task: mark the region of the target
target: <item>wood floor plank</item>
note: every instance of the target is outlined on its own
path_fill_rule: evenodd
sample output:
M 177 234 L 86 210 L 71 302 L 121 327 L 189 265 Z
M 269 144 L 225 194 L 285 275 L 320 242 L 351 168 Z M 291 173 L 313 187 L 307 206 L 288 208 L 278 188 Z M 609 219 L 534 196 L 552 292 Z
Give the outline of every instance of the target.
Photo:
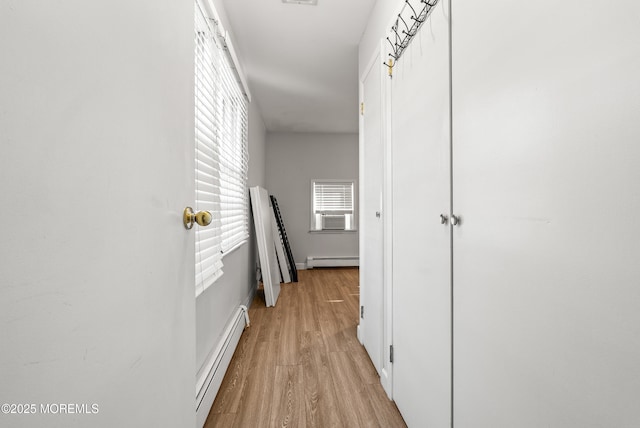
M 352 358 L 357 369 L 358 373 L 364 384 L 380 384 L 380 379 L 377 372 L 366 351 L 360 350 L 354 350 L 351 354 Z
M 321 428 L 368 428 L 373 427 L 396 428 L 406 427 L 394 403 L 387 398 L 380 384 L 378 376 L 364 348 L 357 339 L 356 334 L 359 317 L 358 269 L 314 269 L 299 272 L 299 282 L 295 284 L 282 284 L 280 297 L 275 307 L 266 308 L 263 295 L 259 292 L 248 311 L 253 325 L 243 333 L 204 428 L 223 427 L 253 428 L 272 427 Z
M 339 322 L 334 316 L 332 319 L 321 320 L 320 323 L 321 330 L 326 347 L 329 352 L 345 352 L 349 350 L 349 343 L 347 339 L 344 335 Z
M 250 371 L 247 377 L 242 396 L 234 421 L 233 427 L 241 428 L 252 427 L 268 427 L 272 407 L 274 390 L 276 363 L 275 365 L 276 343 L 272 341 L 265 341 L 256 343 L 255 352 L 252 358 Z
M 290 366 L 277 366 L 275 370 L 275 378 L 273 394 L 273 401 L 270 422 L 270 427 L 291 428 L 306 427 L 306 422 L 302 366 L 298 365 Z
M 328 354 L 325 346 L 321 331 L 303 332 L 302 349 L 302 361 L 304 384 L 306 418 L 307 428 L 333 428 L 344 427 L 343 421 L 344 417 L 339 410 L 339 405 L 332 379 L 332 375 L 329 366 Z
M 364 427 L 371 428 L 380 426 L 374 414 L 370 400 L 364 384 L 357 371 L 354 361 L 348 353 L 344 352 L 331 352 L 329 355 L 329 363 L 333 381 L 337 396 L 340 397 L 339 406 L 344 417 L 344 425 L 350 427 Z
M 340 284 L 336 276 L 332 271 L 324 269 L 325 270 L 319 270 L 319 281 L 321 281 L 322 285 L 320 290 L 322 294 L 320 295 L 327 301 L 336 301 L 343 300 L 343 294 L 340 289 Z
M 249 373 L 252 359 L 255 352 L 255 347 L 261 326 L 263 325 L 262 320 L 265 311 L 254 311 L 250 315 L 250 319 L 253 325 L 244 329 L 242 340 L 239 342 L 232 360 L 220 388 L 219 394 L 220 399 L 215 401 L 210 412 L 218 414 L 229 413 L 236 413 L 237 411 L 245 384 L 246 378 Z
M 387 396 L 383 389 L 381 383 L 367 385 L 366 388 L 368 394 L 376 417 L 381 427 L 396 428 L 406 428 L 407 426 L 393 402 Z
M 286 297 L 282 304 L 287 304 L 286 309 L 283 314 L 281 321 L 280 332 L 280 339 L 278 343 L 277 365 L 295 365 L 300 363 L 300 343 L 301 339 L 300 314 L 300 308 L 296 299 L 294 298 L 297 294 L 297 289 L 288 286 L 283 293 Z
M 234 413 L 216 414 L 210 413 L 205 423 L 205 427 L 210 428 L 226 428 L 233 427 L 236 414 Z
M 324 291 L 325 284 L 324 284 L 320 275 L 318 274 L 309 277 L 307 284 L 308 290 L 307 292 L 313 300 L 313 304 L 316 306 L 318 314 L 318 319 L 320 322 L 328 319 L 333 319 L 335 316 L 332 309 L 332 305 L 329 300 Z
M 314 331 L 320 331 L 319 316 L 319 309 L 317 303 L 316 294 L 312 288 L 306 287 L 305 288 L 299 287 L 300 293 L 300 301 L 301 331 L 305 332 Z
M 254 304 L 250 309 L 250 317 L 255 305 L 260 308 L 254 310 L 260 310 L 264 312 L 262 323 L 259 334 L 258 339 L 259 342 L 270 341 L 279 341 L 281 329 L 281 320 L 284 312 L 281 309 L 283 305 L 270 308 L 266 308 L 263 300 L 254 299 Z

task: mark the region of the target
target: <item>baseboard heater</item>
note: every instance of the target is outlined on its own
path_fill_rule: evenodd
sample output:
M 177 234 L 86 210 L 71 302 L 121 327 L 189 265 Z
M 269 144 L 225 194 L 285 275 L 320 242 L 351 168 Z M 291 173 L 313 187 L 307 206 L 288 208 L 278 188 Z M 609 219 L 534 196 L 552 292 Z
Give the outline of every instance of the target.
M 328 256 L 320 257 L 314 256 L 312 257 L 307 257 L 306 262 L 307 268 L 310 269 L 316 267 L 342 267 L 359 266 L 359 256 Z
M 210 355 L 205 365 L 201 371 L 197 379 L 196 390 L 196 403 L 197 427 L 203 427 L 214 400 L 218 392 L 225 374 L 227 370 L 244 328 L 249 325 L 249 319 L 246 305 L 241 305 L 231 319 L 226 328 L 218 345 Z

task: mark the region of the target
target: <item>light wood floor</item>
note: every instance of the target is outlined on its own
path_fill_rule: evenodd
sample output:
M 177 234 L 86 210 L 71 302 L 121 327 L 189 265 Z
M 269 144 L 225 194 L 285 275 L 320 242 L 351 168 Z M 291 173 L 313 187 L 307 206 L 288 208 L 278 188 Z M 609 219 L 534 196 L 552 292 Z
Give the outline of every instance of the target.
M 379 378 L 368 356 L 356 336 L 359 302 L 358 270 L 350 268 L 337 269 L 314 269 L 299 272 L 299 283 L 283 284 L 276 307 L 266 309 L 262 292 L 259 291 L 249 311 L 251 326 L 245 329 L 204 428 L 317 427 L 369 428 L 374 427 L 394 428 L 406 426 L 394 403 L 388 399 L 380 384 Z

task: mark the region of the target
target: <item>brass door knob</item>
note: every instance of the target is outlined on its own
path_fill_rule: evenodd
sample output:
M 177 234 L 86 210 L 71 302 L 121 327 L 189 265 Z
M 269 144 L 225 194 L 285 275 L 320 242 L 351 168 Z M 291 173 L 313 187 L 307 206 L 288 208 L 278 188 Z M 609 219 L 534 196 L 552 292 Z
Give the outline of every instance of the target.
M 201 226 L 208 226 L 212 221 L 213 217 L 210 211 L 198 211 L 196 214 L 191 207 L 186 207 L 183 214 L 183 223 L 186 229 L 191 229 L 195 222 Z

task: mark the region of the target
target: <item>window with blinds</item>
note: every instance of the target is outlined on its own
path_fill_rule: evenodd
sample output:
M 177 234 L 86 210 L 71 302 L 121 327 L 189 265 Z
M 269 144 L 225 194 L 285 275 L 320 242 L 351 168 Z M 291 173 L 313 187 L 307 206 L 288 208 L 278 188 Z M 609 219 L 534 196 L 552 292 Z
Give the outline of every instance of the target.
M 215 23 L 208 17 L 196 0 L 195 5 L 195 176 L 196 183 L 195 210 L 209 210 L 213 215 L 213 221 L 210 226 L 202 228 L 196 227 L 196 295 L 200 294 L 223 274 L 223 254 L 248 239 L 248 203 L 247 180 L 248 158 L 247 102 L 237 80 L 222 41 L 216 33 Z
M 220 153 L 221 161 L 221 193 L 220 197 L 222 224 L 222 247 L 223 253 L 229 251 L 248 239 L 248 193 L 247 186 L 248 164 L 248 152 L 247 148 L 248 136 L 247 102 L 235 77 L 227 56 L 223 55 L 225 61 L 220 78 L 221 87 L 221 95 L 218 105 L 219 113 L 221 117 Z
M 321 231 L 324 230 L 355 230 L 355 209 L 354 204 L 355 198 L 354 194 L 355 190 L 355 181 L 313 180 L 311 188 L 312 209 L 311 216 L 311 230 Z

